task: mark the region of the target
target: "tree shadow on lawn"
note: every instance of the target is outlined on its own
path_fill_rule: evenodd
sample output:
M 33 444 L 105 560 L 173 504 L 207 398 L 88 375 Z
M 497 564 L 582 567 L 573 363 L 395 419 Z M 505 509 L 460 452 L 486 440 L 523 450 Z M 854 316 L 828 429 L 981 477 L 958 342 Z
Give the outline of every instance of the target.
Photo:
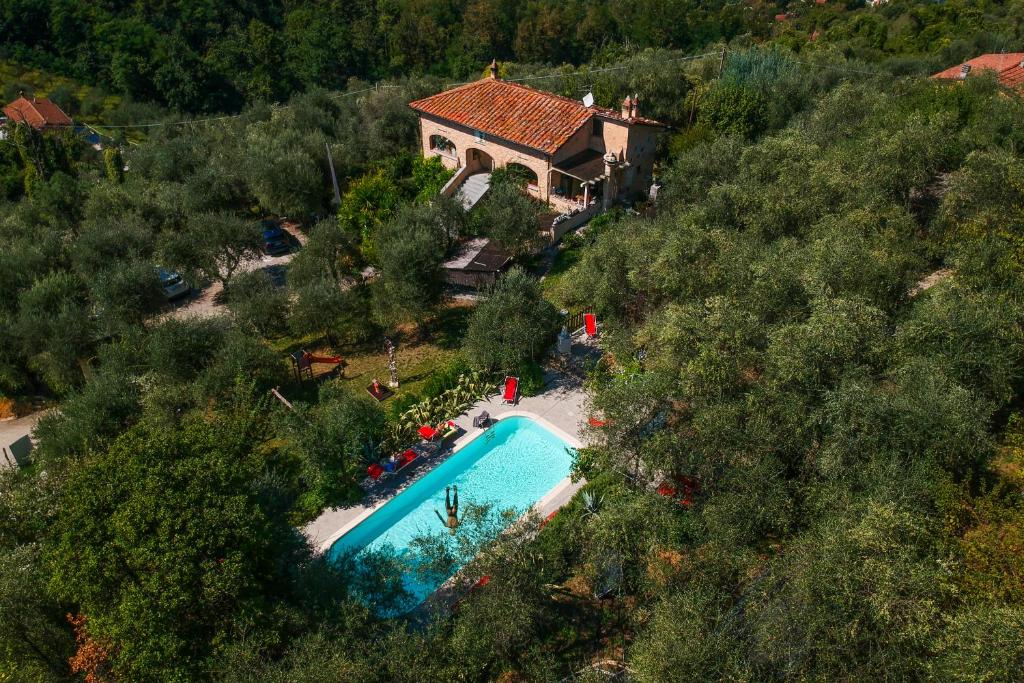
M 461 348 L 462 343 L 473 308 L 469 305 L 456 303 L 441 310 L 430 324 L 432 335 L 431 341 L 440 348 L 446 350 L 455 350 Z

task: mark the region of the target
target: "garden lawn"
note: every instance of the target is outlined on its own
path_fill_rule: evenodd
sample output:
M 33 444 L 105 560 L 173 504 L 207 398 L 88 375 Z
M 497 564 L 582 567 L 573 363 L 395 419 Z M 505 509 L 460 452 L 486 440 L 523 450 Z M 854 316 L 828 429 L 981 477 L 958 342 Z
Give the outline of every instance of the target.
M 425 338 L 411 330 L 402 330 L 395 338 L 397 348 L 396 355 L 400 387 L 393 396 L 381 404 L 386 409 L 392 403 L 410 394 L 418 394 L 434 371 L 449 364 L 459 356 L 462 339 L 472 307 L 465 301 L 455 301 L 441 311 L 429 326 L 429 335 Z M 310 335 L 302 338 L 287 336 L 271 341 L 271 347 L 281 354 L 283 362 L 287 362 L 287 355 L 296 350 L 305 349 L 315 354 L 341 355 L 347 363 L 340 381 L 356 391 L 364 391 L 375 377 L 385 386 L 390 378 L 382 339 L 356 346 L 333 349 L 321 335 Z M 319 383 L 306 381 L 299 386 L 294 383 L 281 389 L 289 400 L 316 401 Z

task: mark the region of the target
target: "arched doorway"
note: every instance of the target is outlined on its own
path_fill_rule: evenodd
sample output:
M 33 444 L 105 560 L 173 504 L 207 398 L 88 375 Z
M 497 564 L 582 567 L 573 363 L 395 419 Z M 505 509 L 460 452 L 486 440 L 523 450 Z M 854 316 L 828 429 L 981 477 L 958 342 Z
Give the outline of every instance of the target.
M 528 189 L 535 190 L 539 189 L 539 179 L 537 173 L 532 169 L 522 164 L 512 162 L 505 165 L 510 176 L 526 185 Z
M 494 159 L 486 152 L 477 148 L 467 148 L 466 165 L 471 172 L 480 171 L 488 172 L 494 169 Z

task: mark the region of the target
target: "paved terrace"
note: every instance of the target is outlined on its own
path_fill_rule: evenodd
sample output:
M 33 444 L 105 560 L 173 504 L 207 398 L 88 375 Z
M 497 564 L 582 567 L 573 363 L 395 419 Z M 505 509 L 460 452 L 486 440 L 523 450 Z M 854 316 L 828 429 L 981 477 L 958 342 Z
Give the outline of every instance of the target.
M 465 432 L 452 446 L 426 458 L 422 457 L 410 465 L 411 470 L 375 485 L 361 504 L 327 510 L 318 518 L 303 528 L 303 532 L 319 552 L 327 551 L 334 542 L 411 483 L 470 442 L 485 431 L 472 427 L 472 419 L 482 411 L 487 411 L 493 420 L 515 415 L 525 415 L 536 419 L 543 425 L 574 447 L 582 447 L 586 422 L 585 393 L 578 378 L 558 373 L 546 373 L 544 392 L 537 396 L 521 398 L 517 405 L 503 405 L 500 393 L 478 402 L 454 420 Z M 534 506 L 545 517 L 569 501 L 584 482 L 573 483 L 567 477 Z

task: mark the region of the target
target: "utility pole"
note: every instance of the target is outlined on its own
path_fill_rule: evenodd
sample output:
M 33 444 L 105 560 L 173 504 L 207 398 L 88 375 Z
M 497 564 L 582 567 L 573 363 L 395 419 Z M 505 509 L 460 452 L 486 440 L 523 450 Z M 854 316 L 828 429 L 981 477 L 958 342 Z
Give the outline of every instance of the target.
M 341 200 L 340 192 L 337 178 L 332 156 L 330 150 L 329 143 L 325 142 L 325 146 L 330 169 L 331 176 L 334 194 L 334 202 L 336 206 L 340 206 Z
M 727 47 L 723 46 L 721 56 L 718 74 L 718 78 L 721 78 L 726 63 Z

